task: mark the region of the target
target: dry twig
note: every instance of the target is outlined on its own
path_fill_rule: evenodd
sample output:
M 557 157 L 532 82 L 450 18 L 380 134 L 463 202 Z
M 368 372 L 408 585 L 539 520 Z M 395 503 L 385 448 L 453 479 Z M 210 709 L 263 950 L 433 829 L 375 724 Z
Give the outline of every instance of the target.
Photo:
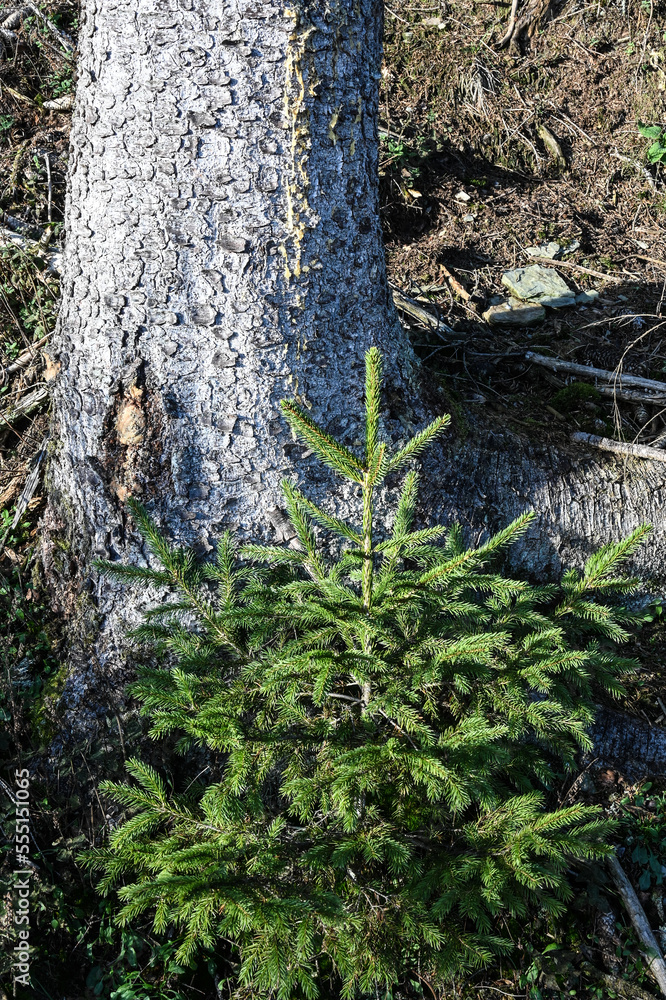
M 666 463 L 666 451 L 648 446 L 618 441 L 604 437 L 593 435 L 585 432 L 577 431 L 572 433 L 571 438 L 572 442 L 587 444 L 600 449 L 627 457 L 631 456 Z
M 560 373 L 580 375 L 590 379 L 601 379 L 608 383 L 612 383 L 622 389 L 627 386 L 652 391 L 666 397 L 666 382 L 662 382 L 637 376 L 626 374 L 622 372 L 605 370 L 552 358 L 528 351 L 525 355 L 525 359 L 555 372 Z M 651 397 L 641 401 L 649 401 Z
M 558 260 L 556 261 L 550 258 L 534 257 L 530 257 L 531 262 L 558 268 L 560 267 L 571 270 L 576 271 L 611 282 L 622 283 L 626 282 L 626 277 L 615 276 L 607 274 L 567 261 Z
M 633 926 L 641 942 L 647 953 L 646 957 L 650 969 L 662 992 L 666 997 L 666 965 L 661 954 L 659 946 L 642 907 L 631 883 L 625 873 L 616 855 L 610 855 L 607 860 L 609 868 L 619 894 L 630 918 Z

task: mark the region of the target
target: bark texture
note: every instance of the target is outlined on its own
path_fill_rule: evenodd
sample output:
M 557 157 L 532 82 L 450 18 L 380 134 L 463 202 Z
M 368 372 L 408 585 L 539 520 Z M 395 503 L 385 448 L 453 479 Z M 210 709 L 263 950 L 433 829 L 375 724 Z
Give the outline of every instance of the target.
M 594 749 L 589 756 L 596 768 L 613 767 L 633 778 L 662 777 L 666 774 L 666 730 L 657 726 L 652 726 L 640 719 L 611 709 L 601 708 L 591 733 L 594 743 Z
M 62 306 L 54 353 L 60 371 L 55 385 L 44 564 L 70 624 L 72 669 L 64 685 L 63 703 L 79 728 L 105 708 L 125 679 L 118 663 L 127 624 L 138 617 L 138 596 L 90 569 L 93 558 L 145 559 L 123 506 L 130 493 L 143 500 L 167 531 L 208 553 L 222 527 L 275 540 L 285 536 L 278 483 L 284 475 L 303 475 L 314 498 L 325 501 L 331 479 L 292 440 L 277 412 L 280 398 L 295 395 L 317 418 L 352 445 L 359 434 L 363 355 L 372 343 L 384 350 L 387 373 L 386 432 L 396 441 L 447 403 L 422 385 L 389 296 L 378 213 L 377 118 L 382 28 L 381 0 L 297 0 L 289 7 L 276 0 L 84 0 L 71 156 Z M 500 526 L 528 506 L 543 512 L 541 520 L 515 554 L 533 572 L 546 576 L 664 509 L 666 470 L 644 462 L 626 472 L 621 461 L 559 452 L 497 429 L 481 428 L 467 436 L 456 432 L 426 463 L 425 508 L 429 515 L 462 520 L 474 537 Z M 638 558 L 637 567 L 647 575 L 663 573 L 663 524 Z
M 595 450 L 573 445 L 563 436 L 558 447 L 529 435 L 513 433 L 497 423 L 476 424 L 469 433 L 453 431 L 445 440 L 445 455 L 428 455 L 423 465 L 427 474 L 426 491 L 441 519 L 462 521 L 473 539 L 481 538 L 486 530 L 497 530 L 527 508 L 538 514 L 524 539 L 513 548 L 509 559 L 539 579 L 556 579 L 565 567 L 582 566 L 586 558 L 602 545 L 619 540 L 646 521 L 653 525 L 650 535 L 633 556 L 628 569 L 642 577 L 648 591 L 663 593 L 666 576 L 666 470 L 662 463 L 604 456 Z
M 248 0 L 86 0 L 80 37 L 79 76 L 73 125 L 62 309 L 56 340 L 59 375 L 55 389 L 46 566 L 72 605 L 87 588 L 98 615 L 87 615 L 86 644 L 101 629 L 94 644 L 102 673 L 118 648 L 127 595 L 119 585 L 89 575 L 93 558 L 138 558 L 122 505 L 130 494 L 140 497 L 176 536 L 209 551 L 221 525 L 257 535 L 281 533 L 279 480 L 294 469 L 293 441 L 276 408 L 281 397 L 294 396 L 335 431 L 353 430 L 361 399 L 363 354 L 372 343 L 385 350 L 395 382 L 404 386 L 412 368 L 408 347 L 389 298 L 378 211 L 377 113 L 382 31 L 381 0 L 333 0 L 329 5 L 297 1 L 294 5 Z M 73 706 L 86 696 L 89 676 L 71 692 Z

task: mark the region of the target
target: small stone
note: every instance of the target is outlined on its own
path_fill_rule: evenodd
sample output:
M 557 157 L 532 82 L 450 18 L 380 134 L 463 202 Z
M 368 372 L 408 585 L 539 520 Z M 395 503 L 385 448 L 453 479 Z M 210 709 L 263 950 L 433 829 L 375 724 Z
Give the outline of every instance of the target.
M 598 299 L 600 293 L 596 290 L 585 290 L 576 295 L 576 303 L 583 305 L 591 304 Z
M 542 257 L 552 259 L 558 259 L 562 253 L 562 248 L 560 244 L 553 241 L 534 246 L 524 247 L 524 253 L 533 257 Z
M 461 202 L 468 202 L 470 199 L 470 195 L 465 192 L 461 190 L 455 196 L 455 200 Z
M 502 282 L 516 298 L 555 308 L 574 305 L 576 301 L 574 293 L 555 270 L 536 264 L 506 272 L 502 276 Z
M 483 319 L 491 325 L 506 326 L 528 326 L 537 324 L 545 319 L 545 309 L 541 304 L 531 305 L 516 299 L 512 298 L 506 301 L 493 305 L 483 314 Z
M 467 223 L 472 223 L 476 220 L 476 216 L 472 214 L 468 214 L 463 217 L 463 221 Z

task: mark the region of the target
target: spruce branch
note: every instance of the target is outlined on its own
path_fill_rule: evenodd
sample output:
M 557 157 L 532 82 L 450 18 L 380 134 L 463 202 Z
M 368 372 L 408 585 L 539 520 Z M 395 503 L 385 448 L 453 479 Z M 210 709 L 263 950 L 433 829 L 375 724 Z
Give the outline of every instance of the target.
M 402 989 L 416 962 L 440 983 L 507 953 L 512 944 L 501 932 L 505 915 L 528 921 L 532 912 L 561 915 L 573 893 L 566 874 L 573 860 L 605 856 L 614 828 L 593 806 L 550 809 L 534 785 L 552 787 L 558 768 L 572 766 L 580 747 L 589 747 L 595 685 L 621 694 L 621 674 L 632 665 L 611 646 L 626 639 L 632 615 L 617 602 L 635 586 L 616 569 L 644 536 L 646 527 L 590 558 L 583 573 L 566 572 L 560 585 L 536 586 L 488 567 L 489 560 L 524 533 L 534 515 L 526 513 L 478 547 L 466 546 L 460 526 L 414 529 L 419 475 L 407 471 L 389 536 L 379 540 L 374 491 L 387 472 L 402 468 L 440 434 L 448 418 L 436 420 L 391 458 L 380 438 L 381 356 L 374 348 L 366 354 L 365 453 L 362 462 L 289 401 L 282 408 L 293 431 L 330 467 L 362 488 L 357 519 L 338 519 L 286 482 L 283 492 L 298 541 L 287 547 L 248 544 L 238 549 L 228 532 L 219 541 L 215 561 L 200 567 L 190 551 L 171 548 L 140 504 L 133 505 L 135 520 L 162 569 L 102 566 L 136 585 L 171 585 L 175 599 L 149 611 L 136 636 L 153 643 L 157 665 L 142 671 L 133 688 L 154 739 L 170 738 L 177 752 L 209 753 L 219 773 L 187 772 L 187 757 L 173 773 L 182 776 L 182 794 L 141 761 L 128 762 L 133 784 L 107 783 L 102 788 L 125 812 L 107 845 L 86 857 L 85 864 L 101 872 L 100 891 L 118 890 L 117 923 L 129 923 L 151 913 L 156 931 L 177 934 L 183 962 L 224 939 L 234 958 L 241 988 L 280 999 L 337 995 L 351 998 Z M 337 536 L 341 552 L 324 554 L 316 524 Z
M 380 352 L 375 346 L 367 351 L 365 358 L 365 415 L 366 429 L 365 464 L 367 469 L 373 464 L 378 443 L 379 427 L 379 419 L 381 403 L 382 369 L 382 360 Z
M 314 421 L 292 400 L 283 400 L 280 405 L 285 418 L 295 434 L 299 437 L 312 449 L 322 462 L 332 468 L 342 476 L 359 484 L 363 483 L 363 466 L 359 461 L 347 448 L 326 432 Z
M 411 459 L 418 457 L 443 431 L 450 422 L 450 415 L 445 415 L 435 419 L 432 423 L 416 435 L 401 449 L 386 461 L 384 475 L 400 470 Z

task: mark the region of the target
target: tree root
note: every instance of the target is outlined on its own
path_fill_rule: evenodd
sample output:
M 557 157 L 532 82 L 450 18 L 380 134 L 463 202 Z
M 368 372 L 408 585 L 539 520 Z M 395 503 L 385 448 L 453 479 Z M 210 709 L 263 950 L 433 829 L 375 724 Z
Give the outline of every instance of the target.
M 590 734 L 595 747 L 587 757 L 595 760 L 594 767 L 613 767 L 633 777 L 657 777 L 666 775 L 666 730 L 656 726 L 652 726 L 637 718 L 621 712 L 602 707 L 598 712 L 596 720 Z

